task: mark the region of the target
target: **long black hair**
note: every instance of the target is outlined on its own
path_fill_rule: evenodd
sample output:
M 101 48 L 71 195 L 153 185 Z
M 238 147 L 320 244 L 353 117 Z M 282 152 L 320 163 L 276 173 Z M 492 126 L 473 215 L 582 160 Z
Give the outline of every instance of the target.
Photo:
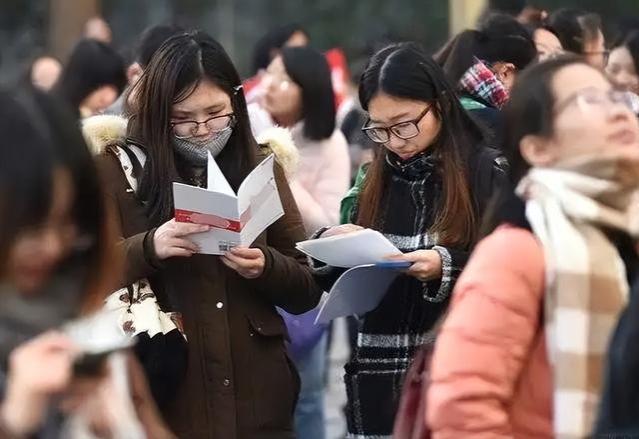
M 209 35 L 201 31 L 195 31 L 174 36 L 165 42 L 152 58 L 136 88 L 136 102 L 129 129 L 130 137 L 141 143 L 147 149 L 147 162 L 140 182 L 139 195 L 146 203 L 147 213 L 152 224 L 159 225 L 173 217 L 173 205 L 172 184 L 179 176 L 174 150 L 171 144 L 170 118 L 173 104 L 186 99 L 202 81 L 209 80 L 230 96 L 236 123 L 229 141 L 216 160 L 231 186 L 236 190 L 255 165 L 257 144 L 251 132 L 246 100 L 242 92 L 240 78 L 230 58 L 222 46 Z
M 535 59 L 537 52 L 533 39 L 529 31 L 512 17 L 505 14 L 495 13 L 489 15 L 478 30 L 466 30 L 453 37 L 435 56 L 436 60 L 446 73 L 447 77 L 453 84 L 457 84 L 466 71 L 475 63 L 475 58 L 491 63 L 501 62 L 512 63 L 518 70 L 522 70 Z
M 589 41 L 595 40 L 602 29 L 602 25 L 600 16 L 596 14 L 573 8 L 562 8 L 552 13 L 548 19 L 548 23 L 554 30 L 561 43 L 564 50 L 577 54 L 584 54 L 585 46 Z
M 52 205 L 54 173 L 58 170 L 66 171 L 71 179 L 73 193 L 72 220 L 82 238 L 76 251 L 61 265 L 75 264 L 86 268 L 80 271 L 86 276 L 81 283 L 85 298 L 93 305 L 100 303 L 115 280 L 111 270 L 115 267 L 113 255 L 113 239 L 102 192 L 99 184 L 96 168 L 72 113 L 52 97 L 36 91 L 9 92 L 2 90 L 0 94 L 0 129 L 4 134 L 0 146 L 2 157 L 0 161 L 0 251 L 0 277 L 3 277 L 10 251 L 16 239 L 23 231 L 38 228 L 47 220 Z
M 62 71 L 59 79 L 54 88 L 54 92 L 69 103 L 74 111 L 78 111 L 81 104 L 92 92 L 105 85 L 114 86 L 118 95 L 122 93 L 127 83 L 126 72 L 124 60 L 112 47 L 104 43 L 91 39 L 82 39 L 76 44 L 68 61 Z
M 322 140 L 330 137 L 335 129 L 336 110 L 330 69 L 324 56 L 316 50 L 309 47 L 292 47 L 283 49 L 281 55 L 287 74 L 302 89 L 302 115 L 304 122 L 304 135 L 313 140 Z
M 401 43 L 386 47 L 372 57 L 361 78 L 359 90 L 359 96 L 362 107 L 367 111 L 370 102 L 378 93 L 382 92 L 394 97 L 431 103 L 435 115 L 441 123 L 441 131 L 431 148 L 441 159 L 440 173 L 443 180 L 443 194 L 442 207 L 433 227 L 433 231 L 438 233 L 444 243 L 471 244 L 475 234 L 475 215 L 470 188 L 467 161 L 470 153 L 484 138 L 482 131 L 463 109 L 453 88 L 446 79 L 442 70 L 420 46 L 414 43 Z M 371 164 L 360 196 L 357 223 L 369 227 L 374 227 L 379 219 L 382 198 L 388 182 L 389 172 L 385 163 L 387 151 L 384 147 Z

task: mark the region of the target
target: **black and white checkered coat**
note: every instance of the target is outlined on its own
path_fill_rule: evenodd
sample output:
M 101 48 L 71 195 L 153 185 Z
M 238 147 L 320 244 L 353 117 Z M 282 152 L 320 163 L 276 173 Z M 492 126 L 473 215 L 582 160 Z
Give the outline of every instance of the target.
M 439 245 L 438 237 L 428 232 L 441 208 L 442 178 L 438 173 L 436 159 L 427 156 L 405 169 L 387 160 L 387 164 L 391 169 L 391 177 L 383 202 L 382 233 L 404 253 L 424 249 L 432 249 L 438 252 L 442 261 L 442 278 L 424 283 L 405 275 L 398 277 L 378 307 L 365 315 L 359 321 L 357 345 L 353 358 L 345 367 L 345 380 L 348 397 L 347 417 L 349 438 L 390 438 L 406 371 L 417 349 L 425 344 L 434 342 L 433 327 L 446 310 L 452 289 L 469 256 L 469 249 Z M 494 188 L 506 182 L 500 159 L 494 150 L 483 149 L 475 159 L 477 163 L 470 175 L 471 189 L 475 181 L 481 181 L 484 187 Z M 314 264 L 317 280 L 328 289 L 340 273 L 338 269 Z M 488 202 L 487 195 L 473 193 L 479 215 Z M 474 176 L 478 172 L 485 174 Z

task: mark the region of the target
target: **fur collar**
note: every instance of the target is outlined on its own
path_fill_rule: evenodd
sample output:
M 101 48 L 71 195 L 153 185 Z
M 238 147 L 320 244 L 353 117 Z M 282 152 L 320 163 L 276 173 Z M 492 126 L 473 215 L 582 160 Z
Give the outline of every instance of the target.
M 86 142 L 92 154 L 97 155 L 102 154 L 109 145 L 123 144 L 126 140 L 127 118 L 116 115 L 98 115 L 87 118 L 82 121 L 82 131 Z M 267 149 L 267 154 L 272 152 L 288 177 L 293 176 L 297 169 L 299 158 L 299 153 L 289 130 L 281 127 L 274 127 L 263 131 L 257 139 L 258 143 Z

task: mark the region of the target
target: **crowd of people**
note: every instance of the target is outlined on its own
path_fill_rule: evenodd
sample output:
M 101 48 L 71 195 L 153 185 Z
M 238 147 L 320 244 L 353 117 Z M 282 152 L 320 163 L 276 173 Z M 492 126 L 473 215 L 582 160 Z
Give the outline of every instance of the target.
M 364 67 L 350 75 L 342 51 L 319 52 L 305 29 L 294 23 L 269 31 L 255 46 L 252 77 L 242 78 L 224 47 L 206 32 L 165 24 L 144 30 L 128 62 L 113 46 L 107 23 L 92 19 L 64 64 L 46 55 L 33 61 L 20 85 L 0 88 L 0 129 L 4 134 L 0 174 L 0 437 L 326 439 L 325 402 L 332 327 L 315 322 L 322 299 L 346 270 L 303 255 L 297 242 L 343 236 L 367 229 L 379 231 L 402 253 L 387 259 L 406 264 L 374 310 L 347 318 L 351 354 L 344 368 L 347 438 L 538 438 L 639 437 L 639 381 L 634 373 L 639 357 L 633 336 L 639 333 L 639 95 L 639 27 L 621 26 L 614 37 L 606 35 L 601 16 L 578 8 L 547 11 L 518 1 L 520 7 L 486 10 L 474 29 L 463 30 L 431 54 L 419 41 L 372 44 Z M 222 255 L 204 254 L 194 238 L 216 226 L 176 220 L 173 183 L 207 188 L 211 158 L 236 193 L 249 173 L 274 154 L 274 178 L 284 214 L 247 246 L 228 246 Z M 86 339 L 108 339 L 107 325 L 131 342 L 92 352 L 69 324 L 86 324 Z

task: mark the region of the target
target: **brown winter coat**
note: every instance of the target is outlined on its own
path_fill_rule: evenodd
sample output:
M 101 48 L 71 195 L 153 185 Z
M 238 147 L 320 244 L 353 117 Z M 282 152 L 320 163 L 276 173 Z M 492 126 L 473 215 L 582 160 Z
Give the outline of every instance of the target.
M 290 312 L 299 313 L 314 308 L 322 292 L 315 284 L 305 264 L 305 259 L 295 248 L 295 243 L 305 238 L 303 224 L 281 167 L 276 169 L 276 179 L 285 215 L 258 238 L 253 246 L 262 249 L 266 258 L 265 272 L 259 279 L 247 280 L 222 264 L 218 256 L 196 255 L 190 258 L 173 258 L 161 263 L 151 260 L 154 229 L 149 226 L 143 206 L 129 186 L 117 157 L 107 151 L 101 154 L 99 161 L 107 182 L 106 192 L 116 207 L 123 238 L 122 245 L 126 254 L 126 283 L 148 277 L 162 307 L 164 301 L 180 304 L 189 348 L 189 363 L 185 379 L 179 392 L 163 413 L 169 424 L 180 438 L 278 438 L 294 438 L 292 418 L 299 389 L 299 378 L 285 351 L 286 328 L 274 306 L 279 306 Z

